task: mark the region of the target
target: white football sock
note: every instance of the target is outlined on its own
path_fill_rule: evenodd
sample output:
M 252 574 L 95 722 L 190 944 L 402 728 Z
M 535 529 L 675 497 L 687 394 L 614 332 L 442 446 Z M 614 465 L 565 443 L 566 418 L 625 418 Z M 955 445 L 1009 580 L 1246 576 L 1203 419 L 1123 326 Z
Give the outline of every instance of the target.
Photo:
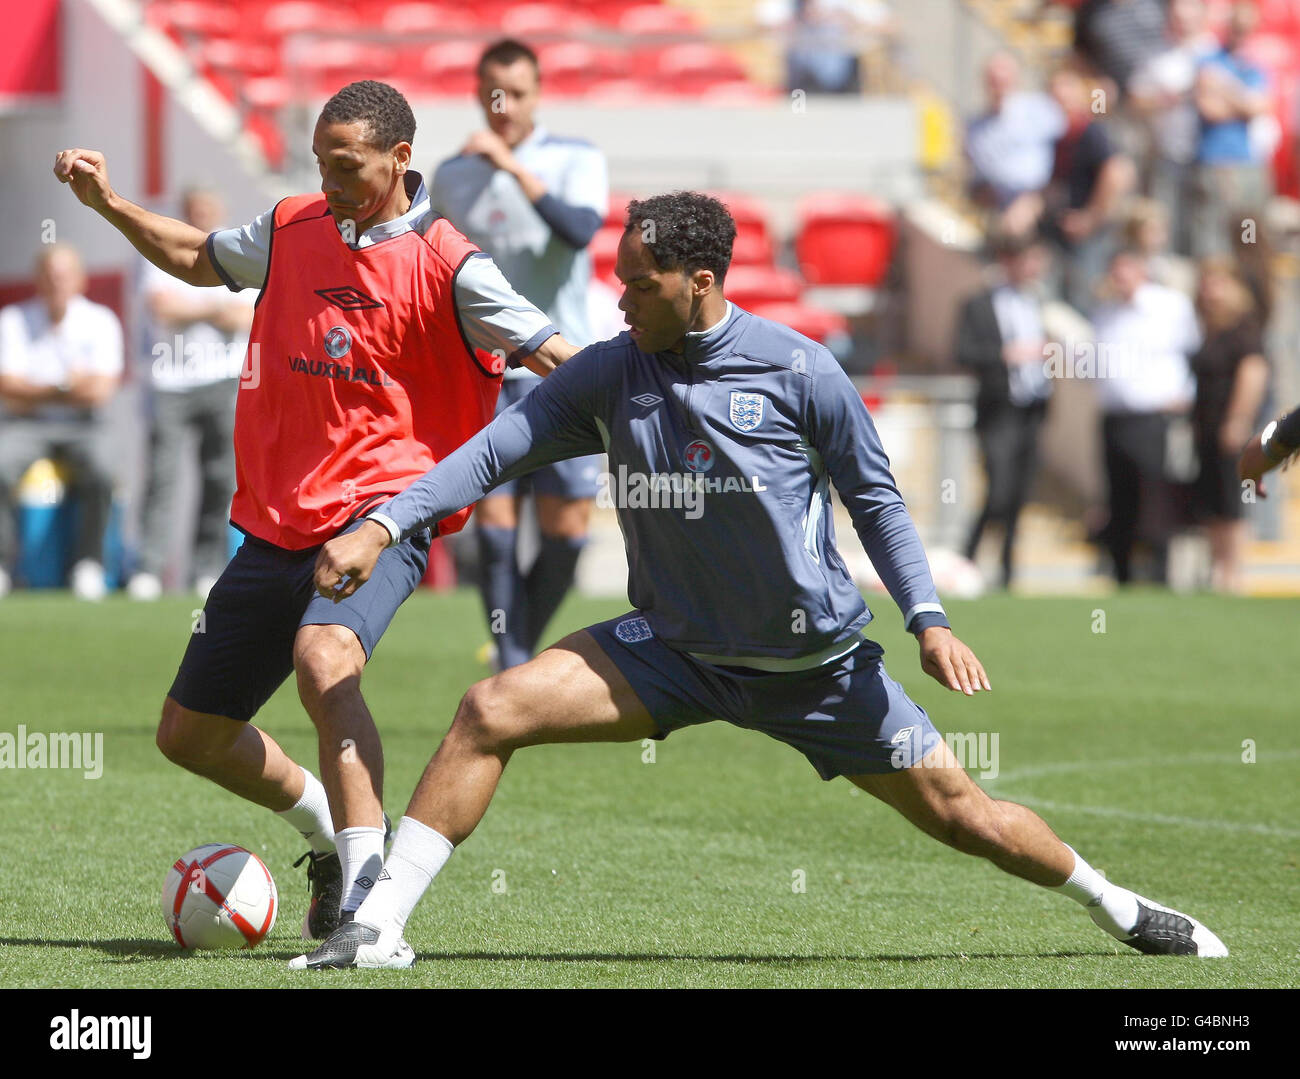
M 304 779 L 304 791 L 297 803 L 289 809 L 277 813 L 310 842 L 313 853 L 331 853 L 335 848 L 335 836 L 326 791 L 318 779 L 304 768 L 302 772 Z
M 1138 897 L 1135 893 L 1110 883 L 1068 846 L 1075 860 L 1075 867 L 1068 880 L 1063 885 L 1050 889 L 1063 893 L 1086 907 L 1093 921 L 1117 939 L 1123 939 L 1131 935 L 1139 916 Z
M 453 852 L 453 845 L 437 831 L 412 818 L 403 816 L 395 835 L 391 849 L 375 885 L 356 913 L 356 920 L 380 929 L 382 934 L 400 937 L 413 909 Z
M 335 837 L 340 859 L 344 889 L 341 907 L 342 912 L 355 911 L 373 886 L 383 865 L 384 828 L 357 826 L 341 829 Z

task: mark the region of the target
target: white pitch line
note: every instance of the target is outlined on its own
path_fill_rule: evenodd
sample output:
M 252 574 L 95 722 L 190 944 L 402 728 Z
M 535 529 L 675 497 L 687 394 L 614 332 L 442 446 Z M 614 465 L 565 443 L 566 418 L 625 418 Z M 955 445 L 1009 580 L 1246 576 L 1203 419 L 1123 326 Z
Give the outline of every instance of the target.
M 1242 832 L 1291 839 L 1300 838 L 1300 830 L 1283 828 L 1263 824 L 1201 819 L 1182 816 L 1138 812 L 1115 808 L 1078 805 L 1015 795 L 1012 800 L 1030 807 L 1066 812 L 1074 812 L 1150 823 L 1235 832 Z
M 1240 754 L 1194 754 L 1175 757 L 1166 757 L 1094 760 L 1080 760 L 1065 762 L 1054 762 L 1017 769 L 1001 771 L 991 784 L 1065 773 L 1130 768 L 1148 768 L 1203 764 L 1242 765 Z M 1257 767 L 1261 764 L 1300 759 L 1300 750 L 1267 751 L 1260 755 L 1257 748 L 1257 761 L 1245 767 Z
M 1071 804 L 1016 794 L 1008 796 L 999 790 L 994 796 L 1005 797 L 1031 807 L 1067 812 L 1074 812 L 1141 822 L 1256 834 L 1291 839 L 1300 838 L 1300 830 L 1257 823 L 1199 819 L 1185 816 L 1132 811 L 1119 808 Z M 1120 760 L 1057 762 L 1001 773 L 996 780 L 989 781 L 988 787 L 999 787 L 1005 782 L 1073 772 L 1136 767 L 1141 768 L 1201 764 L 1240 764 L 1240 757 L 1221 754 L 1197 754 L 1174 757 Z M 1300 757 L 1299 750 L 1268 752 L 1263 762 L 1294 760 Z M 1258 762 L 1245 767 L 1257 767 Z

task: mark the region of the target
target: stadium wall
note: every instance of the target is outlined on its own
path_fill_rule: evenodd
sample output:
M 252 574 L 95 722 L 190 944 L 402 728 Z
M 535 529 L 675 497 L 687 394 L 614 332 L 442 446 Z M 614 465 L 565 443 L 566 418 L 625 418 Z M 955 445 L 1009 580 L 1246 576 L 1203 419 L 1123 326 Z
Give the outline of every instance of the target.
M 114 277 L 129 283 L 139 258 L 117 232 L 77 202 L 71 192 L 56 182 L 51 172 L 56 151 L 75 145 L 105 152 L 112 183 L 124 196 L 160 211 L 173 212 L 180 190 L 194 182 L 210 186 L 223 193 L 230 220 L 242 222 L 268 208 L 279 191 L 181 105 L 173 92 L 163 92 L 151 109 L 146 97 L 147 67 L 139 52 L 148 53 L 147 41 L 132 46 L 110 20 L 115 5 L 84 0 L 64 0 L 61 16 L 61 93 L 46 102 L 17 108 L 0 117 L 0 182 L 6 197 L 0 205 L 0 227 L 8 241 L 0 247 L 0 287 L 9 292 L 28 283 L 33 259 L 42 244 L 55 240 L 77 246 L 96 280 Z M 148 196 L 152 153 L 157 194 Z

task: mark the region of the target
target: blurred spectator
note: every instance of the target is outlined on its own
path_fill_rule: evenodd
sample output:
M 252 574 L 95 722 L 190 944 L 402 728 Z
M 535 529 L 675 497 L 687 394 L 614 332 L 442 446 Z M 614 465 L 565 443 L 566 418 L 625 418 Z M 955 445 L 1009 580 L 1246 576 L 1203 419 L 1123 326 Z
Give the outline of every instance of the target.
M 861 92 L 860 56 L 870 35 L 894 35 L 895 25 L 889 5 L 878 0 L 763 0 L 756 9 L 755 16 L 759 24 L 784 34 L 787 89 L 826 94 L 855 94 Z
M 1198 256 L 1224 252 L 1224 223 L 1260 212 L 1270 192 L 1266 152 L 1252 136 L 1252 127 L 1262 120 L 1267 126 L 1271 105 L 1267 75 L 1244 56 L 1240 48 L 1257 23 L 1258 13 L 1251 3 L 1234 4 L 1225 48 L 1202 64 L 1197 75 L 1195 99 L 1200 121 L 1200 135 L 1196 158 L 1195 195 L 1193 215 L 1192 252 Z
M 993 242 L 1001 277 L 992 287 L 976 293 L 963 304 L 957 324 L 955 350 L 957 363 L 971 368 L 978 380 L 975 427 L 986 469 L 987 485 L 985 502 L 966 543 L 966 557 L 974 562 L 984 529 L 991 523 L 1002 529 L 1001 585 L 1008 588 L 1012 581 L 1015 534 L 1019 516 L 1029 494 L 1036 470 L 1038 436 L 1052 388 L 1044 370 L 1047 340 L 1042 307 L 1041 283 L 1049 258 L 1041 244 L 1030 237 L 1002 235 Z
M 144 506 L 139 570 L 130 579 L 127 590 L 134 599 L 149 600 L 159 597 L 174 529 L 178 524 L 178 503 L 184 458 L 194 437 L 201 491 L 191 566 L 195 589 L 204 598 L 228 561 L 228 520 L 235 484 L 233 437 L 237 380 L 244 361 L 253 314 L 252 302 L 224 290 L 189 285 L 145 262 L 140 285 L 146 315 L 144 345 L 151 378 L 153 420 L 148 482 Z M 217 194 L 196 188 L 183 196 L 182 218 L 208 234 L 223 226 L 224 209 Z
M 432 207 L 489 255 L 514 288 L 543 310 L 569 341 L 582 346 L 595 341 L 590 324 L 592 260 L 588 247 L 606 213 L 609 199 L 607 162 L 599 149 L 584 140 L 551 134 L 536 118 L 542 83 L 537 57 L 527 46 L 508 38 L 488 46 L 478 64 L 478 97 L 485 126 L 470 136 L 460 153 L 437 166 L 430 191 Z M 574 580 L 579 556 L 585 545 L 602 467 L 599 454 L 562 461 L 497 485 L 478 504 L 475 515 L 479 552 L 481 598 L 494 641 L 483 653 L 501 669 L 523 664 L 535 654 L 544 632 Z M 539 534 L 539 551 L 526 573 L 519 568 L 519 529 L 524 497 L 531 492 Z M 497 406 L 498 414 L 533 390 L 542 380 L 524 368 L 506 370 Z
M 1017 60 L 1010 53 L 998 52 L 987 61 L 984 73 L 987 110 L 969 123 L 964 146 L 971 168 L 971 196 L 982 205 L 1000 212 L 1007 211 L 1022 197 L 1034 198 L 1046 185 L 1052 173 L 1054 144 L 1066 129 L 1065 116 L 1054 100 L 1046 94 L 1019 90 L 1020 72 Z M 1017 225 L 1008 224 L 1014 232 Z
M 1093 68 L 1110 80 L 1121 94 L 1127 93 L 1131 76 L 1145 62 L 1165 47 L 1165 13 L 1161 0 L 1086 0 L 1076 11 L 1074 33 L 1074 48 Z
M 1171 420 L 1187 412 L 1195 391 L 1188 358 L 1201 344 L 1192 301 L 1184 294 L 1149 281 L 1145 261 L 1139 252 L 1123 249 L 1113 257 L 1107 282 L 1111 298 L 1094 314 L 1095 367 L 1092 373 L 1098 380 L 1110 513 L 1102 539 L 1111 554 L 1116 580 L 1123 585 L 1132 580 L 1132 553 L 1139 539 L 1152 551 L 1152 579 L 1162 583 L 1166 576 L 1168 542 L 1178 522 L 1176 490 L 1167 478 L 1166 465 Z
M 1103 122 L 1091 111 L 1089 87 L 1078 71 L 1066 65 L 1052 75 L 1050 91 L 1068 120 L 1065 132 L 1056 143 L 1052 177 L 1045 192 L 1040 229 L 1062 252 L 1063 297 L 1079 311 L 1086 312 L 1093 306 L 1094 289 L 1119 243 L 1118 217 L 1122 198 L 1135 187 L 1135 170 L 1129 158 L 1115 150 Z
M 1260 217 L 1253 215 L 1243 218 L 1231 218 L 1225 223 L 1224 236 L 1226 247 L 1235 260 L 1237 272 L 1251 293 L 1255 304 L 1257 320 L 1262 330 L 1268 331 L 1275 305 L 1276 284 L 1273 271 L 1275 251 L 1270 229 Z
M 1142 63 L 1134 72 L 1129 85 L 1131 104 L 1146 121 L 1152 149 L 1147 163 L 1146 190 L 1169 209 L 1175 229 L 1171 242 L 1176 253 L 1187 254 L 1190 249 L 1189 222 L 1192 196 L 1191 181 L 1200 135 L 1200 121 L 1194 96 L 1198 67 L 1221 49 L 1218 40 L 1207 30 L 1203 0 L 1171 0 L 1168 13 L 1168 47 Z
M 1230 257 L 1222 256 L 1203 260 L 1196 302 L 1204 331 L 1204 342 L 1190 362 L 1197 381 L 1192 420 L 1200 471 L 1193 488 L 1193 506 L 1197 519 L 1205 524 L 1211 552 L 1213 589 L 1235 593 L 1241 590 L 1240 566 L 1244 532 L 1242 489 L 1237 474 L 1237 456 L 1252 433 L 1268 387 L 1269 371 L 1253 297 Z
M 78 505 L 71 584 L 79 599 L 98 600 L 106 594 L 102 555 L 114 484 L 114 457 L 105 422 L 105 407 L 118 386 L 123 368 L 122 327 L 112 309 L 85 299 L 86 278 L 81 258 L 73 248 L 54 244 L 40 253 L 36 265 L 36 298 L 0 310 L 0 511 L 0 595 L 9 590 L 17 556 L 17 537 L 13 495 L 22 476 L 34 461 L 47 457 L 68 465 L 73 473 L 67 489 Z
M 1169 251 L 1170 214 L 1166 206 L 1151 198 L 1142 198 L 1131 201 L 1123 230 L 1123 246 L 1134 249 L 1145 258 L 1149 278 L 1154 282 L 1177 290 L 1191 297 L 1196 288 L 1196 269 L 1193 261 Z

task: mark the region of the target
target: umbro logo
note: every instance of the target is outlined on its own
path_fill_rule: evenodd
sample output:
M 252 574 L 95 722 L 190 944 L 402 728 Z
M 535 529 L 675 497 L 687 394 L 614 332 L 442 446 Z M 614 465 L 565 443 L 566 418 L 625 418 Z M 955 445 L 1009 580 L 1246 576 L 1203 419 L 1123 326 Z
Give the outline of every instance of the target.
M 357 878 L 354 883 L 367 890 L 373 886 L 374 882 L 371 878 L 363 875 Z
M 381 301 L 374 299 L 362 291 L 352 286 L 315 290 L 316 294 L 342 310 L 355 310 L 377 308 L 384 306 Z
M 386 869 L 382 867 L 377 879 L 381 881 L 391 879 L 390 875 Z
M 649 408 L 663 402 L 662 397 L 649 393 L 644 393 L 634 396 L 630 400 L 635 404 L 644 408 Z

